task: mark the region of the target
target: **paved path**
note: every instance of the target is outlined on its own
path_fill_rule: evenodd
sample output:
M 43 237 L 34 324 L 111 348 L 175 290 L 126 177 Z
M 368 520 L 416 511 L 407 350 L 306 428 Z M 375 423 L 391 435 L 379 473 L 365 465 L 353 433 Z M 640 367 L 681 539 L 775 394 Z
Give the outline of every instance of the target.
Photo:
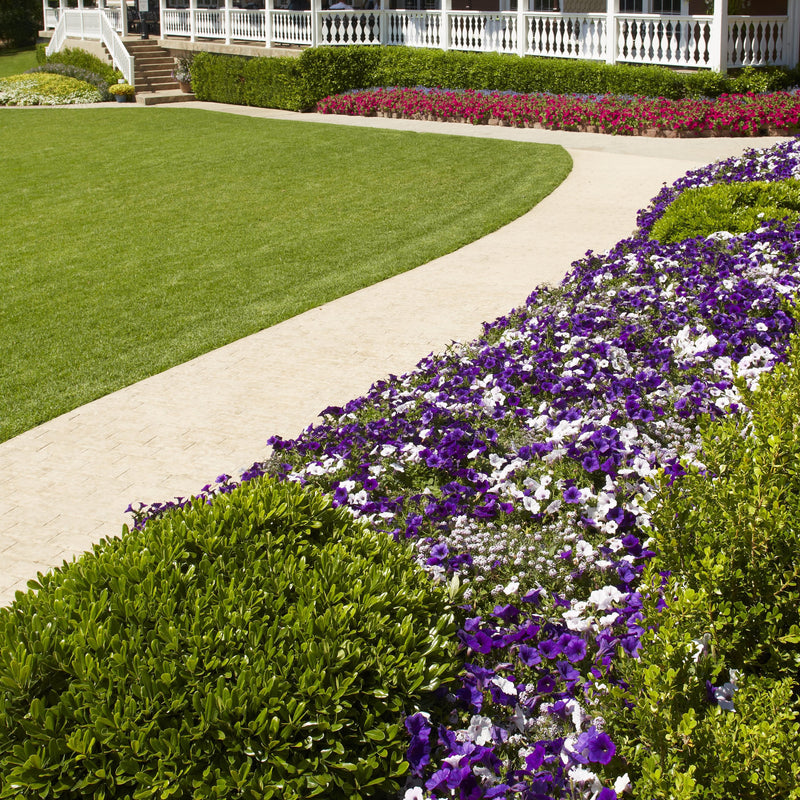
M 363 394 L 375 380 L 411 369 L 419 359 L 453 341 L 476 337 L 482 324 L 522 303 L 536 284 L 559 281 L 571 263 L 590 249 L 602 251 L 633 230 L 636 214 L 663 186 L 694 168 L 753 146 L 771 145 L 776 139 L 728 139 L 664 140 L 381 119 L 337 118 L 197 103 L 192 108 L 290 120 L 293 124 L 328 123 L 564 144 L 575 164 L 567 180 L 528 214 L 481 240 L 416 269 L 354 293 L 83 406 L 0 445 L 0 604 L 8 603 L 27 580 L 85 550 L 101 537 L 119 534 L 129 502 L 150 502 L 191 494 L 223 472 L 235 474 L 266 455 L 266 440 L 274 433 L 292 437 L 313 422 L 319 410 Z

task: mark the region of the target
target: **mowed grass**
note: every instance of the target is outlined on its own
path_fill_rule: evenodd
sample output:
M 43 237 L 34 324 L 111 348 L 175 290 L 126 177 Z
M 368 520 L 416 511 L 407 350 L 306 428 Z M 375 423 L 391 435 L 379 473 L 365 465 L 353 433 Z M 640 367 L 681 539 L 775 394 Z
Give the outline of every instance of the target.
M 567 176 L 572 161 L 561 147 L 249 118 L 194 109 L 3 109 L 0 114 L 3 169 L 0 173 L 0 343 L 0 441 L 105 394 L 341 296 L 424 263 L 488 233 L 529 210 Z
M 34 48 L 20 50 L 10 50 L 0 49 L 0 78 L 2 78 L 23 73 L 32 68 L 37 66 L 37 62 Z

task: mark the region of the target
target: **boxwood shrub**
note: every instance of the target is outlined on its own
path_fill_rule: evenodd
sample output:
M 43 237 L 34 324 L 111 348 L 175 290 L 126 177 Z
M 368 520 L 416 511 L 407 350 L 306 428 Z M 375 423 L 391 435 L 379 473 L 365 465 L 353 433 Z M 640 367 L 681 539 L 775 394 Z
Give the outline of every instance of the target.
M 100 544 L 77 561 L 38 578 L 31 590 L 0 611 L 0 797 L 97 798 L 353 798 L 390 796 L 406 770 L 404 716 L 432 703 L 429 694 L 456 676 L 454 589 L 436 588 L 414 562 L 406 546 L 365 528 L 319 493 L 260 478 L 210 503 L 197 502 Z
M 625 755 L 637 798 L 683 800 L 691 798 L 753 800 L 800 797 L 800 724 L 800 419 L 800 340 L 794 339 L 789 362 L 764 375 L 756 393 L 739 386 L 751 415 L 739 414 L 705 425 L 702 438 L 703 467 L 691 466 L 687 475 L 669 486 L 666 481 L 653 508 L 651 545 L 657 553 L 643 586 L 642 646 L 636 658 L 621 658 L 617 664 L 619 687 L 596 692 L 609 734 Z
M 727 231 L 734 234 L 748 232 L 756 229 L 766 220 L 787 218 L 795 222 L 800 214 L 800 179 L 789 179 L 781 181 L 719 184 L 691 189 L 684 192 L 668 207 L 662 217 L 655 222 L 649 238 L 665 243 L 671 243 L 698 236 L 705 236 L 718 231 Z
M 411 86 L 565 94 L 631 94 L 672 98 L 719 95 L 726 92 L 773 91 L 793 85 L 797 79 L 796 72 L 782 69 L 759 70 L 747 68 L 729 76 L 705 70 L 682 73 L 656 66 L 610 65 L 589 61 L 528 57 L 493 53 L 474 53 L 405 47 L 348 46 L 307 48 L 296 58 L 249 58 L 204 53 L 199 54 L 192 71 L 195 93 L 204 100 L 299 110 L 312 108 L 317 101 L 329 95 L 376 86 Z

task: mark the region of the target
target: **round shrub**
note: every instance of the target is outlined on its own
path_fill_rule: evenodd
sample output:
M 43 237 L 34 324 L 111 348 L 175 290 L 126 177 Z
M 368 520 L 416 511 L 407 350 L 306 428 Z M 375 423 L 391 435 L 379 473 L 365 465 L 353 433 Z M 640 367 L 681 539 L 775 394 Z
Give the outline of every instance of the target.
M 454 607 L 446 592 L 434 587 L 404 546 L 366 528 L 317 492 L 263 478 L 207 503 L 196 501 L 119 538 L 102 542 L 82 558 L 38 579 L 39 583 L 0 613 L 0 796 L 61 797 L 308 798 L 382 797 L 396 791 L 406 768 L 403 717 L 432 702 L 429 693 L 456 676 Z
M 789 179 L 781 181 L 768 182 L 762 181 L 716 185 L 686 190 L 672 202 L 663 215 L 652 227 L 650 238 L 665 243 L 672 243 L 721 231 L 737 234 L 756 230 L 767 220 L 788 218 L 792 221 L 797 220 L 800 213 L 800 179 Z
M 0 79 L 0 105 L 57 105 L 100 102 L 103 97 L 97 88 L 81 80 L 65 76 L 41 73 L 18 75 Z

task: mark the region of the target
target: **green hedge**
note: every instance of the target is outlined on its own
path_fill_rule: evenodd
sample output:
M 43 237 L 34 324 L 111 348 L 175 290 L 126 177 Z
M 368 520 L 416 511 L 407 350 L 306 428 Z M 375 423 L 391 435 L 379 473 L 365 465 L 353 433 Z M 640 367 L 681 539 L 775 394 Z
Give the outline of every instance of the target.
M 318 493 L 261 478 L 207 504 L 198 502 L 95 547 L 94 552 L 39 579 L 39 587 L 0 611 L 0 797 L 53 798 L 271 798 L 294 800 L 318 796 L 337 800 L 390 795 L 407 769 L 403 716 L 430 704 L 430 692 L 455 677 L 455 591 L 438 590 L 415 564 L 408 548 L 362 526 Z
M 212 101 L 299 110 L 312 108 L 317 101 L 329 95 L 376 86 L 412 86 L 567 94 L 630 94 L 677 98 L 784 89 L 797 82 L 796 71 L 776 69 L 762 70 L 747 68 L 734 75 L 725 76 L 706 70 L 682 73 L 662 67 L 615 65 L 586 61 L 527 57 L 490 53 L 470 53 L 419 48 L 351 46 L 308 48 L 297 58 L 249 58 L 205 53 L 198 54 L 192 72 L 194 92 L 199 98 Z
M 100 76 L 109 84 L 116 83 L 123 74 L 99 58 L 79 48 L 66 48 L 48 57 L 45 52 L 45 45 L 39 44 L 35 50 L 38 64 L 57 63 L 71 65 L 91 72 Z
M 800 215 L 800 179 L 788 179 L 783 181 L 718 184 L 688 190 L 680 194 L 653 226 L 650 238 L 665 243 L 671 243 L 694 237 L 705 236 L 718 231 L 726 231 L 736 234 L 755 230 L 766 220 L 787 218 L 795 223 Z
M 647 800 L 752 800 L 800 798 L 800 725 L 800 421 L 800 339 L 794 340 L 789 362 L 764 375 L 755 394 L 738 385 L 753 416 L 737 415 L 706 425 L 702 437 L 702 467 L 689 467 L 689 474 L 669 487 L 666 480 L 652 510 L 652 543 L 657 554 L 642 585 L 643 617 L 638 623 L 646 630 L 637 659 L 619 658 L 616 665 L 623 688 L 597 687 L 597 709 L 620 752 L 625 752 L 636 798 Z M 724 688 L 733 707 L 709 702 L 710 687 Z

